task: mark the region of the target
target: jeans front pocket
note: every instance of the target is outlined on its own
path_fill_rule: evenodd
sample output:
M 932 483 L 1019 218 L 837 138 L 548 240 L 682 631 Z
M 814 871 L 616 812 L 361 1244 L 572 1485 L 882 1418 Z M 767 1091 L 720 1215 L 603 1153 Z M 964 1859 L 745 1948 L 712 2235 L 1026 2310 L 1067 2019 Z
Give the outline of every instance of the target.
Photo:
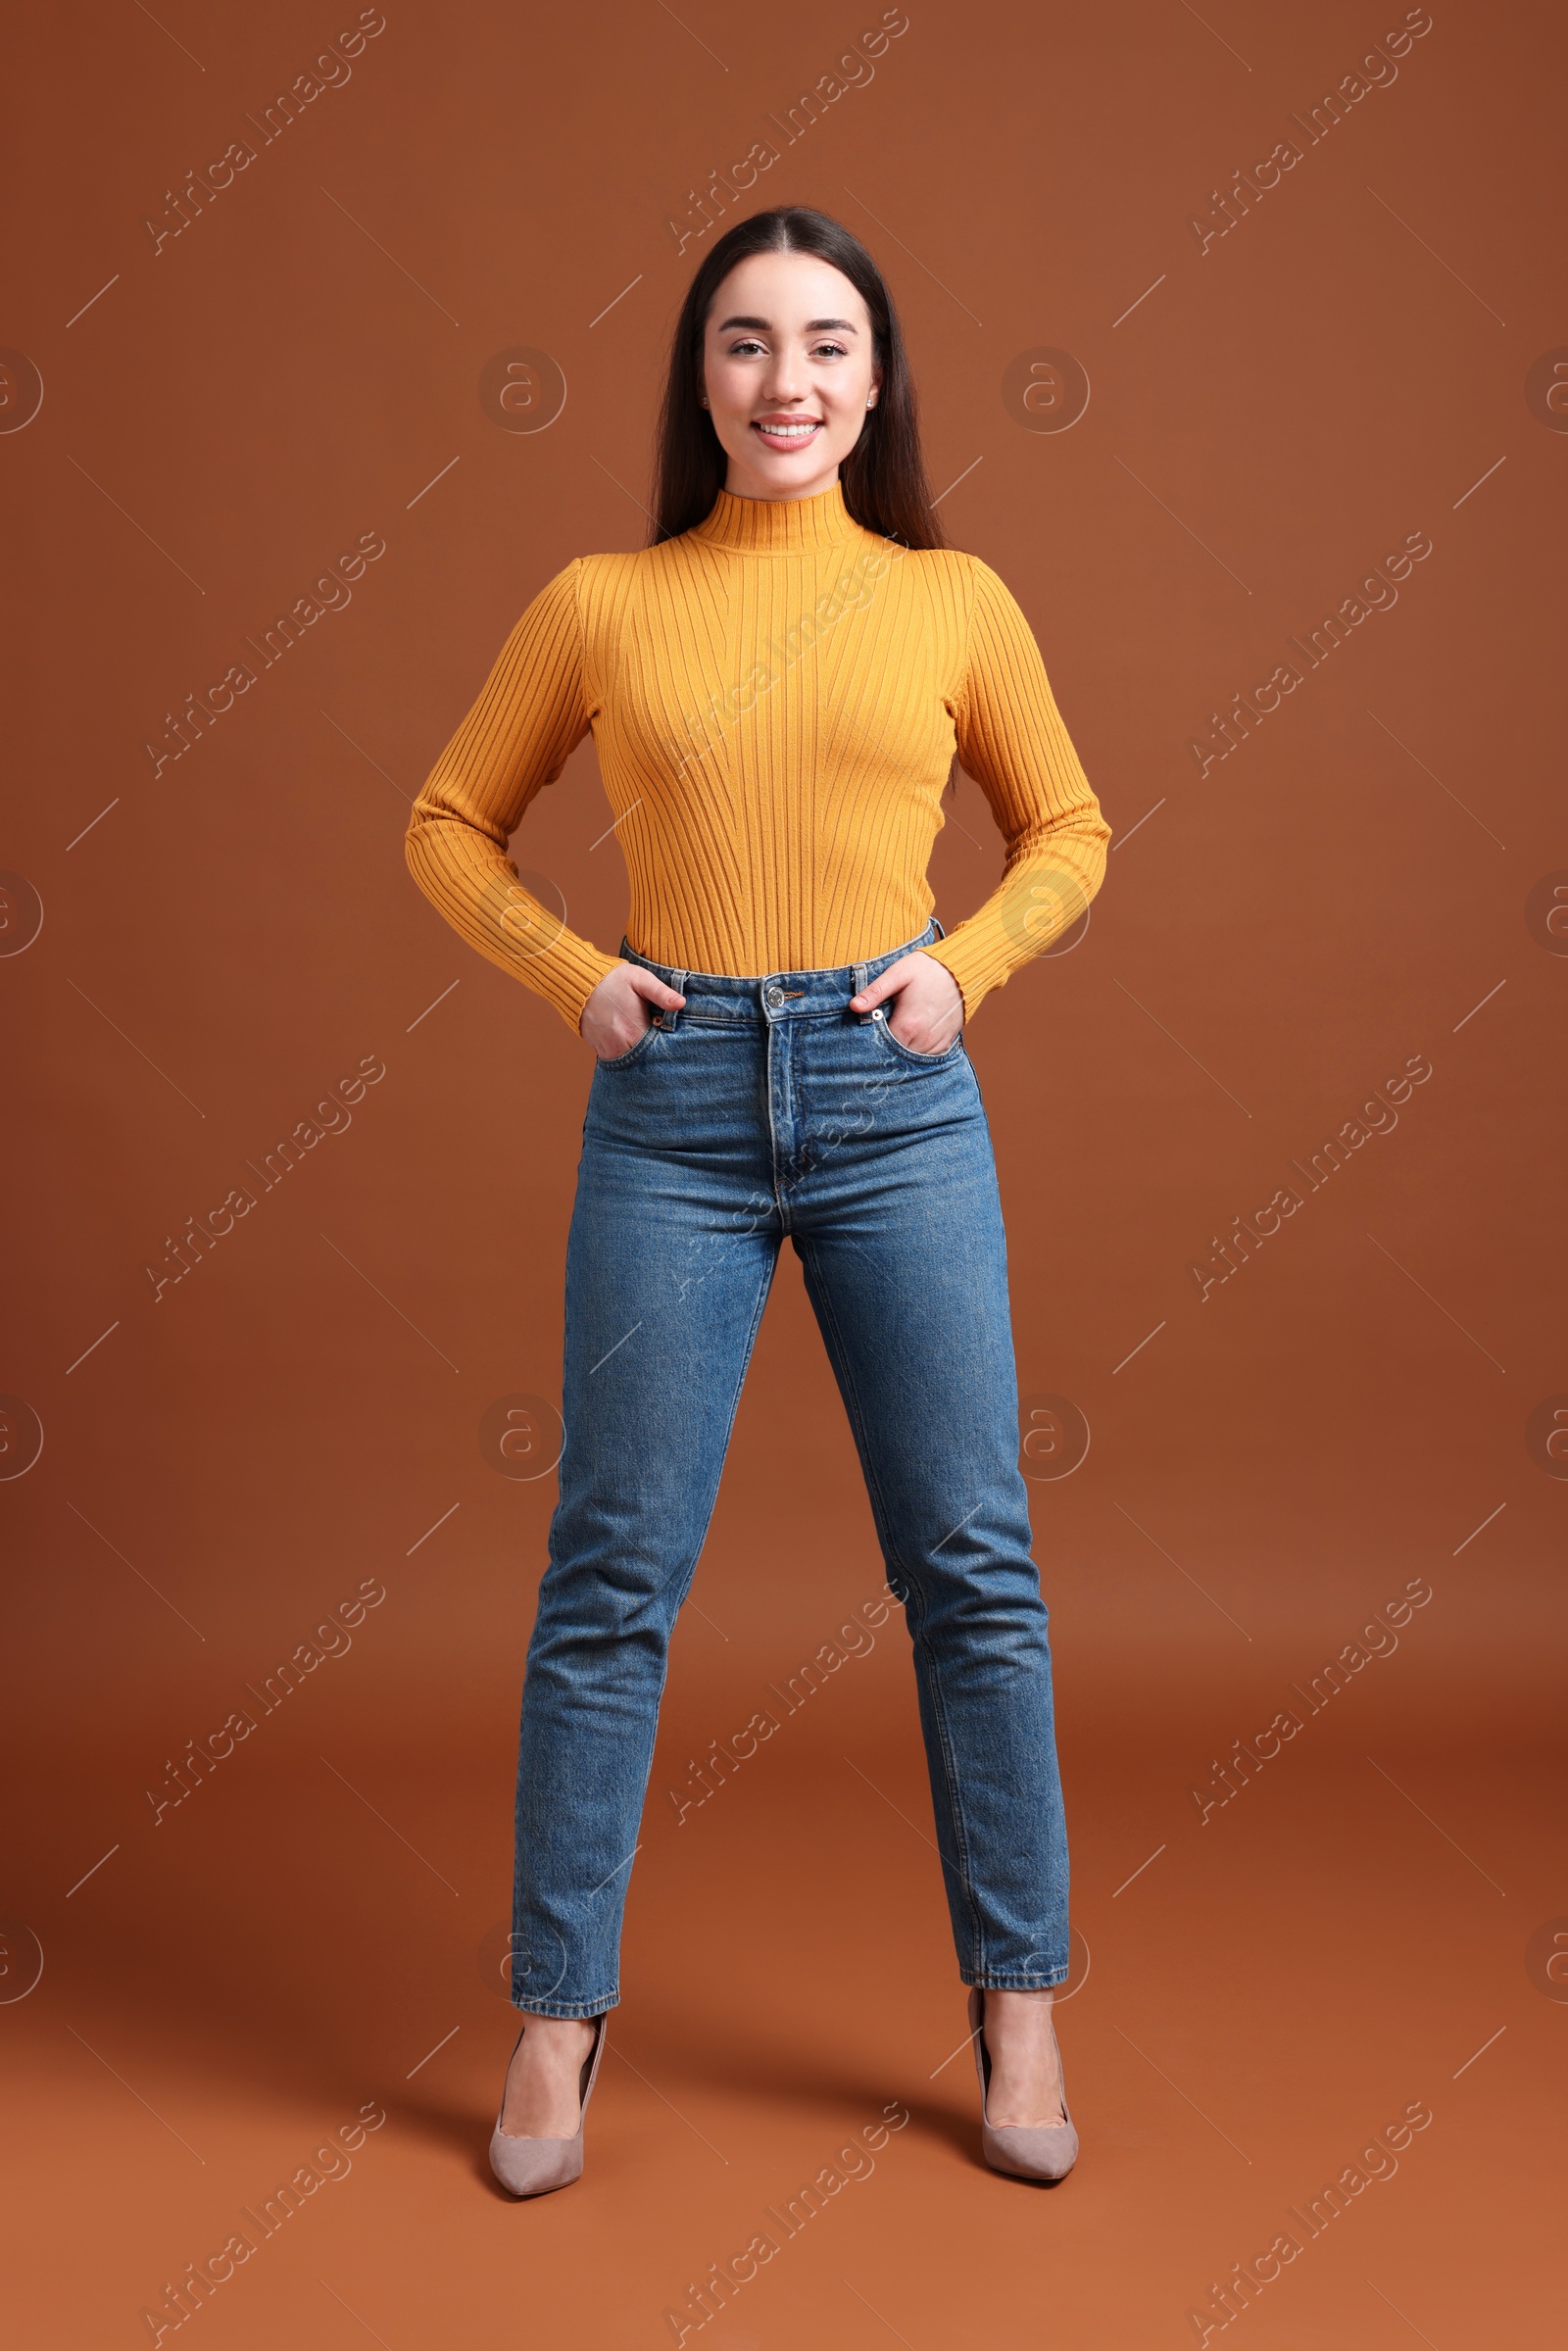
M 612 1071 L 627 1068 L 644 1054 L 653 1037 L 662 1034 L 662 1026 L 651 1020 L 643 1035 L 621 1055 L 606 1057 L 596 1056 L 596 1068 Z
M 919 1053 L 904 1044 L 894 1036 L 886 1016 L 880 1010 L 872 1015 L 872 1024 L 895 1054 L 917 1067 L 938 1068 L 955 1061 L 962 1055 L 964 1043 L 962 1029 L 950 1047 L 935 1054 Z

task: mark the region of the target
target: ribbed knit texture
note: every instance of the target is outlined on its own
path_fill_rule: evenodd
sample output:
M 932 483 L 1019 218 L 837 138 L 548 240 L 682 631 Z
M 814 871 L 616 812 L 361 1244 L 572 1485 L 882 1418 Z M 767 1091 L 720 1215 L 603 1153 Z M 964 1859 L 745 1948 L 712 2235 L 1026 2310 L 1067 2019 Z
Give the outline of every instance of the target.
M 927 951 L 954 973 L 970 1020 L 984 997 L 1075 921 L 1102 880 L 1109 831 L 1057 710 L 1029 624 L 997 573 L 964 552 L 904 550 L 854 522 L 838 486 L 806 501 L 747 500 L 722 491 L 704 524 L 652 550 L 577 558 L 544 587 L 514 626 L 477 701 L 435 765 L 412 812 L 406 852 L 414 879 L 466 940 L 554 1004 L 575 1033 L 586 998 L 618 960 L 563 924 L 561 912 L 519 883 L 507 849 L 528 805 L 590 729 L 631 885 L 625 937 L 645 956 L 678 968 L 740 976 L 846 965 L 883 954 L 923 930 L 935 904 L 925 877 L 955 752 L 987 796 L 1006 849 L 1003 881 L 980 908 Z

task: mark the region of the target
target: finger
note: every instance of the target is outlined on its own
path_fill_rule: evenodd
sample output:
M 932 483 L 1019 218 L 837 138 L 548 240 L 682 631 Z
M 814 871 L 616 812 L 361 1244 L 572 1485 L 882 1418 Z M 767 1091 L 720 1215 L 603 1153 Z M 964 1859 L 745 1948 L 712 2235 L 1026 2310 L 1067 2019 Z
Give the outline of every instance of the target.
M 898 965 L 890 967 L 851 1001 L 850 1009 L 859 1011 L 869 1010 L 889 997 L 897 994 L 906 986 L 910 975 L 906 972 L 900 978 Z
M 662 981 L 654 974 L 636 966 L 628 966 L 635 992 L 650 1002 L 666 1008 L 675 1008 L 685 1005 L 685 997 Z

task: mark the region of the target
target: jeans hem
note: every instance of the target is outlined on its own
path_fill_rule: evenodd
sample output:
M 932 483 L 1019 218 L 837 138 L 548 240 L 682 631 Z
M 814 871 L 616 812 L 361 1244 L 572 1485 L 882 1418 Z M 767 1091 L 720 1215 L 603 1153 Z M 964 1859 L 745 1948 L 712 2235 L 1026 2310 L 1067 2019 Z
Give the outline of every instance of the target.
M 1057 1988 L 1067 1981 L 1070 1973 L 1070 1963 L 1054 1971 L 1007 1974 L 994 1969 L 959 1969 L 959 1981 L 972 1988 L 1006 1990 L 1041 1990 Z
M 582 2001 L 565 2001 L 547 1997 L 536 2001 L 518 1998 L 514 1992 L 509 1995 L 513 2006 L 528 2014 L 564 2020 L 590 2021 L 619 2005 L 620 1996 L 618 1990 L 611 1994 Z

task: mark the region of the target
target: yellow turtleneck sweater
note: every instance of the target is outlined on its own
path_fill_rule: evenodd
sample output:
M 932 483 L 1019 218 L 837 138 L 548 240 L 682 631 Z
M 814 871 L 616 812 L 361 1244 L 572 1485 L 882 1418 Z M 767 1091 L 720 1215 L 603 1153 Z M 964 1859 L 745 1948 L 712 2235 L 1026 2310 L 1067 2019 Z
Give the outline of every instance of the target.
M 651 550 L 578 558 L 547 583 L 514 626 L 479 697 L 427 778 L 407 829 L 407 858 L 416 882 L 468 943 L 552 1003 L 576 1032 L 586 998 L 618 960 L 576 934 L 517 880 L 507 847 L 534 794 L 554 780 L 590 727 L 631 883 L 625 937 L 646 957 L 675 967 L 743 977 L 854 964 L 918 936 L 934 906 L 926 876 L 954 754 L 988 797 L 1007 851 L 1003 882 L 978 910 L 926 951 L 953 972 L 970 1020 L 984 997 L 1075 921 L 1102 880 L 1109 830 L 1064 727 L 1027 621 L 997 573 L 964 552 L 904 550 L 852 520 L 837 485 L 806 501 L 747 500 L 722 491 L 705 523 Z

